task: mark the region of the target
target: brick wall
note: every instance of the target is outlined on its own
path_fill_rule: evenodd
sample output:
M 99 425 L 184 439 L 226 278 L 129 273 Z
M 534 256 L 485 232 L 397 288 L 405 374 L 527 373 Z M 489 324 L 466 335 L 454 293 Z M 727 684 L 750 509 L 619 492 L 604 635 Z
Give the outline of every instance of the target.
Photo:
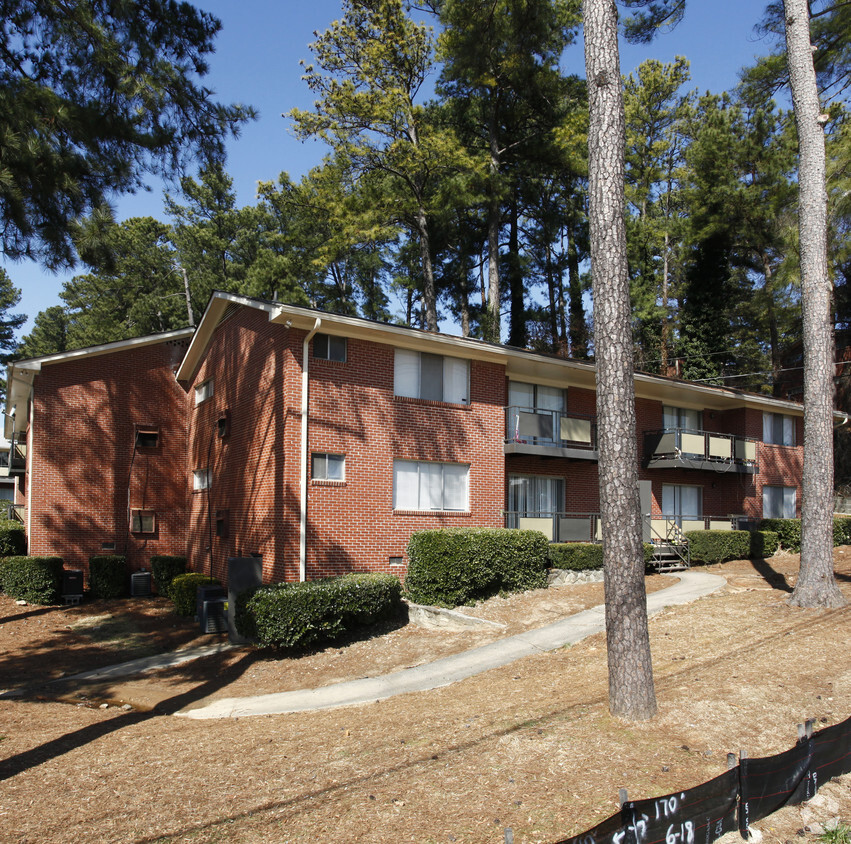
M 89 556 L 104 553 L 126 554 L 132 571 L 147 567 L 152 554 L 181 554 L 185 552 L 185 484 L 183 477 L 186 448 L 185 394 L 173 377 L 173 369 L 182 358 L 186 345 L 179 341 L 126 349 L 102 355 L 45 364 L 35 380 L 31 426 L 34 438 L 30 451 L 30 475 L 26 480 L 32 491 L 29 543 L 30 554 L 62 556 L 67 567 L 87 570 Z M 156 531 L 152 534 L 130 534 L 128 517 L 128 506 L 156 512 Z M 136 425 L 160 428 L 158 448 L 134 452 Z M 114 552 L 103 547 L 112 542 Z

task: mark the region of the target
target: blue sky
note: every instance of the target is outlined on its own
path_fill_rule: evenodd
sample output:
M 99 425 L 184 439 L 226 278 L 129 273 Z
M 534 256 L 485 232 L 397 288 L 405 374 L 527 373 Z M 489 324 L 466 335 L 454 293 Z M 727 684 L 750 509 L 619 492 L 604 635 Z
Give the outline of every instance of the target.
M 232 176 L 240 205 L 254 203 L 257 182 L 273 180 L 284 170 L 296 179 L 320 161 L 327 150 L 319 143 L 301 143 L 288 132 L 288 122 L 281 115 L 294 107 L 309 108 L 313 99 L 301 77 L 300 59 L 310 60 L 309 44 L 315 31 L 323 31 L 340 13 L 340 0 L 238 0 L 195 0 L 195 4 L 222 20 L 222 29 L 216 42 L 216 52 L 210 59 L 210 72 L 205 81 L 221 101 L 251 103 L 260 113 L 260 119 L 244 127 L 240 137 L 229 142 L 227 170 Z M 752 32 L 766 4 L 760 0 L 691 0 L 684 22 L 673 32 L 662 34 L 650 46 L 621 45 L 621 66 L 625 75 L 648 57 L 670 62 L 678 54 L 690 59 L 694 88 L 719 92 L 736 85 L 739 69 L 770 48 Z M 58 303 L 62 282 L 73 274 L 51 274 L 30 262 L 3 262 L 15 286 L 22 289 L 22 302 L 17 310 L 31 317 L 21 333 L 27 333 L 37 312 Z M 152 191 L 115 200 L 118 220 L 147 214 L 164 220 L 162 183 L 152 183 Z M 566 70 L 584 75 L 581 40 L 563 57 Z

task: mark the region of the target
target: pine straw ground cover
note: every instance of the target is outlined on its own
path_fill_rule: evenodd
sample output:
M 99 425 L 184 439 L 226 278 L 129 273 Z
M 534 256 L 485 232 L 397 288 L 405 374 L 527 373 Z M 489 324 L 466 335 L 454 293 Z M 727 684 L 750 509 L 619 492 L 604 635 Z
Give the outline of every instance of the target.
M 117 606 L 57 609 L 29 616 L 11 602 L 0 602 L 0 687 L 31 683 L 21 698 L 0 700 L 0 842 L 502 842 L 505 827 L 512 827 L 516 842 L 547 842 L 584 830 L 616 810 L 618 787 L 626 787 L 633 798 L 656 796 L 701 783 L 725 769 L 727 752 L 745 749 L 752 757 L 780 752 L 795 743 L 795 724 L 814 717 L 819 728 L 851 716 L 851 609 L 801 612 L 785 605 L 799 559 L 789 554 L 761 563 L 737 562 L 709 568 L 726 576 L 728 585 L 713 596 L 655 615 L 650 626 L 660 714 L 650 722 L 630 725 L 607 715 L 605 642 L 602 633 L 572 647 L 524 659 L 449 687 L 331 711 L 198 722 L 169 714 L 214 698 L 312 686 L 391 670 L 481 643 L 490 633 L 449 633 L 406 627 L 389 628 L 371 639 L 287 659 L 244 649 L 109 686 L 42 685 L 35 678 L 91 668 L 93 659 L 114 660 L 128 641 L 156 643 L 159 635 L 150 623 L 147 634 L 65 647 L 84 633 L 66 628 L 80 617 L 121 612 Z M 506 632 L 545 623 L 602 599 L 598 585 L 545 590 L 490 602 L 471 611 L 508 625 Z M 767 841 L 812 840 L 816 821 L 851 820 L 851 776 L 824 786 L 813 805 L 787 809 L 757 824 Z M 836 549 L 836 568 L 842 590 L 851 601 L 851 548 Z M 173 640 L 192 641 L 195 632 L 162 611 L 162 628 Z M 133 706 L 99 709 L 101 701 Z M 65 653 L 77 649 L 77 663 Z

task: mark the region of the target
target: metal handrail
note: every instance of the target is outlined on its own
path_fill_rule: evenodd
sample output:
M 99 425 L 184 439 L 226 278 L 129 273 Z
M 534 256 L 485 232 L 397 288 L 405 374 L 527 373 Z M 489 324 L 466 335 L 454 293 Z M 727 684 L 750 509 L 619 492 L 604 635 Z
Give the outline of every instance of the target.
M 505 442 L 526 443 L 540 445 L 552 445 L 556 447 L 564 445 L 592 450 L 597 449 L 597 416 L 514 405 L 504 407 L 505 417 Z M 588 437 L 584 437 L 585 425 L 577 425 L 575 433 L 580 434 L 581 438 L 562 438 L 562 420 L 569 420 L 579 423 L 587 423 Z

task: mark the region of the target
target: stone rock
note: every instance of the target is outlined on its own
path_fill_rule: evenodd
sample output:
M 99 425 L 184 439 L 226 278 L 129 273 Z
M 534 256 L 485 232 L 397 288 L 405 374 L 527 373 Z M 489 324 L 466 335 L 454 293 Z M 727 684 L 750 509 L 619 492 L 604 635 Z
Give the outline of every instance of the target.
M 100 703 L 99 709 L 104 710 L 109 708 L 109 704 L 107 703 L 102 703 L 101 705 Z
M 548 586 L 553 587 L 557 586 L 570 585 L 599 582 L 603 581 L 603 570 L 588 570 L 578 571 L 558 569 L 553 568 L 548 571 Z

